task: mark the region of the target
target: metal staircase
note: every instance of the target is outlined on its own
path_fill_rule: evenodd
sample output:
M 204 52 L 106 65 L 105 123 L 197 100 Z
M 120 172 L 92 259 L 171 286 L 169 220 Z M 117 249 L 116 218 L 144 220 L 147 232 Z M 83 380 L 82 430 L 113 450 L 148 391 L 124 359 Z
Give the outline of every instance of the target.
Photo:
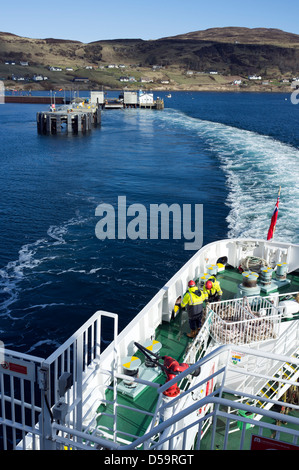
M 269 409 L 273 406 L 272 402 L 262 400 L 264 397 L 268 400 L 279 400 L 297 380 L 299 376 L 299 365 L 288 362 L 284 362 L 275 373 L 272 380 L 268 380 L 265 384 L 259 391 L 257 394 L 261 399 L 257 399 L 250 403 L 248 402 L 246 403 L 257 407 L 263 409 Z M 299 360 L 299 347 L 291 357 Z M 257 415 L 255 419 L 261 419 L 263 415 Z
M 259 395 L 271 399 L 275 397 L 277 399 L 281 398 L 287 391 L 290 388 L 291 384 L 290 382 L 296 382 L 299 376 L 299 366 L 295 364 L 287 363 L 287 362 L 282 366 L 281 366 L 273 377 L 273 380 L 268 381 L 262 389 L 260 390 Z M 262 408 L 269 409 L 271 406 L 271 402 L 266 405 L 259 400 L 257 400 L 254 406 L 259 406 Z M 291 356 L 297 359 L 299 358 L 299 347 L 296 352 Z M 282 383 L 285 379 L 286 383 Z

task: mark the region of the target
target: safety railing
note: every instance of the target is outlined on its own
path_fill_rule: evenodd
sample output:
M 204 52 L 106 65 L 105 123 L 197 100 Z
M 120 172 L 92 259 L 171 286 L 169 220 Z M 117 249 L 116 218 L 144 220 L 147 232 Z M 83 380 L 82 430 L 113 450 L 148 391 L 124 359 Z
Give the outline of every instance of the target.
M 257 359 L 257 367 L 255 371 L 249 370 L 242 365 L 241 367 L 232 366 L 231 360 L 232 354 L 235 354 L 235 346 L 226 345 L 216 349 L 185 371 L 180 374 L 180 381 L 199 367 L 206 370 L 210 369 L 212 373 L 207 376 L 203 373 L 204 379 L 193 382 L 188 390 L 171 401 L 164 401 L 160 409 L 161 416 L 172 416 L 155 428 L 156 432 L 160 432 L 160 439 L 155 441 L 147 441 L 147 447 L 151 449 L 179 449 L 192 448 L 192 439 L 199 449 L 205 436 L 203 430 L 207 422 L 212 428 L 211 434 L 209 438 L 212 449 L 216 441 L 218 416 L 226 419 L 224 442 L 223 448 L 227 448 L 231 427 L 241 423 L 240 449 L 244 444 L 245 430 L 253 426 L 258 426 L 257 433 L 262 436 L 262 429 L 270 429 L 277 434 L 279 440 L 280 427 L 264 422 L 256 422 L 262 417 L 273 418 L 277 421 L 281 418 L 281 414 L 254 406 L 247 405 L 237 400 L 252 399 L 257 396 L 245 393 L 238 388 L 234 389 L 226 387 L 226 378 L 232 370 L 235 374 L 236 368 L 241 376 L 254 375 L 259 376 L 265 381 L 269 380 L 269 376 L 258 372 L 260 368 L 258 364 L 262 360 L 274 361 L 281 365 L 286 363 L 290 358 L 286 356 L 276 355 L 262 351 L 252 350 L 239 345 L 238 350 L 240 354 Z M 286 432 L 291 436 L 293 443 L 298 443 L 299 437 L 298 423 L 299 419 L 289 416 L 286 420 L 290 426 Z M 299 411 L 299 406 L 277 399 L 264 397 L 258 397 L 263 403 L 268 404 L 268 408 L 275 404 Z M 178 378 L 174 378 L 159 388 L 158 392 L 160 396 L 164 393 L 166 389 L 178 381 Z M 211 388 L 204 398 L 200 392 L 210 382 L 214 381 L 218 388 Z M 278 379 L 284 386 L 297 386 L 296 378 L 292 380 Z M 223 428 L 221 428 L 219 441 L 223 443 Z M 293 362 L 299 366 L 299 359 L 292 358 Z M 133 444 L 140 445 L 140 439 Z M 231 399 L 223 398 L 229 394 Z M 211 365 L 218 364 L 216 368 Z M 167 408 L 172 413 L 167 413 Z M 226 355 L 226 361 L 222 357 Z M 248 419 L 245 414 L 250 415 Z M 205 410 L 204 414 L 200 410 Z
M 51 435 L 53 419 L 67 427 L 70 433 L 74 430 L 83 430 L 85 422 L 89 422 L 92 418 L 92 414 L 101 401 L 102 393 L 101 381 L 105 375 L 99 373 L 101 353 L 101 330 L 103 317 L 111 318 L 113 322 L 113 334 L 114 338 L 112 342 L 115 346 L 118 332 L 118 315 L 107 312 L 96 312 L 85 324 L 43 363 L 43 369 L 47 371 L 48 382 L 44 392 L 47 397 L 47 402 L 43 409 L 42 419 L 45 428 Z M 114 382 L 113 376 L 117 366 L 117 351 L 113 348 L 107 383 Z M 53 444 L 45 437 L 45 432 L 40 446 L 44 449 L 53 449 Z M 113 395 L 116 405 L 116 384 Z M 114 423 L 114 433 L 117 425 Z
M 78 398 L 73 385 L 66 395 L 65 401 L 68 405 L 67 419 L 58 419 L 57 410 L 51 420 L 49 429 L 40 419 L 39 426 L 24 426 L 20 429 L 24 436 L 29 432 L 23 440 L 29 448 L 47 448 L 45 440 L 55 448 L 84 449 L 109 449 L 113 450 L 148 449 L 154 450 L 173 449 L 207 448 L 207 438 L 209 443 L 208 448 L 215 448 L 217 444 L 217 418 L 226 420 L 225 432 L 223 448 L 229 448 L 229 430 L 238 423 L 244 423 L 240 436 L 240 448 L 244 448 L 245 428 L 255 425 L 259 427 L 255 433 L 262 435 L 264 429 L 275 431 L 279 440 L 280 427 L 264 422 L 258 422 L 252 417 L 258 414 L 278 420 L 281 415 L 270 410 L 258 408 L 238 402 L 237 397 L 249 398 L 250 394 L 226 387 L 226 378 L 231 370 L 245 376 L 258 376 L 266 382 L 271 378 L 264 374 L 231 365 L 232 347 L 228 345 L 213 351 L 175 378 L 160 387 L 156 384 L 146 383 L 146 385 L 155 387 L 159 396 L 156 414 L 151 415 L 153 419 L 153 425 L 143 437 L 129 436 L 116 439 L 117 427 L 113 427 L 106 435 L 95 429 L 81 427 L 82 418 L 75 421 Z M 190 380 L 190 387 L 173 400 L 163 399 L 163 392 L 176 382 L 180 383 L 199 367 L 201 368 L 201 373 L 197 379 Z M 255 358 L 258 367 L 259 360 L 276 361 L 278 365 L 290 361 L 289 357 L 249 349 L 239 346 L 239 353 Z M 284 416 L 285 420 L 290 426 L 287 432 L 295 445 L 299 440 L 298 420 L 291 416 Z M 58 373 L 62 363 L 70 355 L 64 346 L 49 362 Z M 83 396 L 87 390 L 84 384 L 90 375 L 87 371 L 89 363 L 86 357 L 82 371 L 76 371 L 76 377 L 83 376 Z M 299 410 L 298 406 L 253 395 L 252 398 L 259 398 L 266 403 L 279 404 Z M 88 343 L 85 330 L 81 332 L 83 346 L 77 348 L 78 353 L 86 353 Z M 59 403 L 59 391 L 61 384 L 58 380 L 51 382 L 59 388 L 56 397 Z M 69 342 L 67 349 L 78 340 L 78 335 Z M 43 412 L 40 407 L 35 407 L 35 413 Z M 232 394 L 233 399 L 224 398 L 225 394 Z M 292 358 L 292 362 L 299 366 L 299 360 Z M 121 374 L 115 373 L 115 378 L 123 378 Z M 73 403 L 68 396 L 71 392 L 74 398 Z M 296 382 L 289 381 L 289 385 L 296 386 Z M 70 366 L 63 371 L 71 371 Z M 245 417 L 250 412 L 251 418 Z M 286 379 L 280 381 L 285 385 Z M 37 360 L 36 365 L 43 362 Z M 89 358 L 94 361 L 96 356 Z M 97 348 L 97 341 L 93 344 Z M 82 402 L 79 407 L 82 411 Z M 13 427 L 18 428 L 15 422 Z M 115 408 L 120 406 L 115 403 Z
M 42 358 L 37 357 L 20 353 L 4 348 L 0 365 L 0 427 L 1 431 L 0 440 L 0 449 L 5 450 L 9 450 L 16 447 L 18 443 L 22 440 L 22 444 L 20 448 L 26 448 L 26 442 L 30 441 L 30 445 L 33 450 L 39 448 L 39 444 L 41 431 L 37 425 L 38 417 L 41 412 L 41 403 L 38 382 L 39 369 L 43 361 Z
M 232 370 L 236 371 L 236 367 L 231 365 L 232 346 L 226 345 L 216 349 L 181 374 L 157 389 L 159 409 L 155 416 L 155 422 L 142 437 L 136 438 L 130 443 L 124 439 L 115 440 L 102 438 L 100 433 L 95 432 L 91 435 L 76 429 L 71 430 L 55 421 L 53 425 L 53 436 L 60 445 L 81 449 L 137 450 L 141 449 L 150 450 L 209 449 L 250 449 L 249 433 L 260 437 L 269 436 L 270 429 L 278 443 L 281 436 L 282 428 L 274 424 L 281 419 L 281 414 L 273 411 L 244 403 L 245 399 L 256 399 L 257 397 L 238 389 L 232 389 L 226 386 L 226 376 Z M 189 389 L 172 399 L 163 398 L 163 394 L 167 388 L 187 377 L 191 373 L 199 367 L 214 371 L 210 375 L 198 378 L 191 383 Z M 289 425 L 282 429 L 292 446 L 298 445 L 299 439 L 298 418 L 290 415 L 284 415 L 283 419 Z M 241 354 L 259 358 L 260 361 L 266 359 L 282 364 L 290 359 L 285 356 L 276 355 L 239 346 L 237 351 Z M 259 397 L 261 401 L 270 405 L 280 405 L 299 412 L 299 406 L 287 402 L 265 397 Z M 266 375 L 248 371 L 243 367 L 237 367 L 239 374 L 244 376 L 255 373 L 267 381 L 270 377 Z M 202 396 L 201 391 L 210 381 L 214 381 L 215 386 L 206 394 Z M 211 366 L 215 361 L 225 365 L 219 366 L 214 370 Z M 297 382 L 289 380 L 288 386 L 296 386 Z M 292 359 L 295 363 L 299 365 L 299 359 Z M 260 415 L 266 419 L 260 421 Z M 221 428 L 217 425 L 221 419 Z M 231 433 L 232 428 L 238 432 Z
M 259 297 L 247 298 L 218 302 L 210 304 L 209 311 L 213 311 L 212 323 L 210 331 L 213 338 L 217 343 L 224 344 L 249 344 L 277 338 L 279 334 L 279 329 L 281 318 L 279 311 L 269 300 Z

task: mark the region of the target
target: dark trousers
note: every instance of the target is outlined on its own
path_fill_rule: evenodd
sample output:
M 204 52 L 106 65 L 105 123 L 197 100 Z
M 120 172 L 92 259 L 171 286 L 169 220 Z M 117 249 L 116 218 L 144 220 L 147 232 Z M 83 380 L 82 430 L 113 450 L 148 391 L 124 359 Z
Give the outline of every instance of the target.
M 190 318 L 189 319 L 189 325 L 191 330 L 198 330 L 196 329 L 201 328 L 201 321 L 202 315 L 198 315 L 198 316 Z

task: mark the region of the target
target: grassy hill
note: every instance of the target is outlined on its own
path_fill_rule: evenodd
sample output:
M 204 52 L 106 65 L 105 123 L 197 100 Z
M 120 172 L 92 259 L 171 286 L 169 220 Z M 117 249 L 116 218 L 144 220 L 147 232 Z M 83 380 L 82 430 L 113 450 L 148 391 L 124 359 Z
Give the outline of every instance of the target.
M 203 31 L 196 31 L 177 36 L 146 41 L 139 39 L 118 39 L 106 41 L 98 41 L 86 44 L 79 41 L 62 40 L 53 38 L 39 39 L 26 38 L 9 33 L 0 32 L 0 79 L 5 80 L 6 86 L 17 86 L 36 88 L 52 88 L 56 86 L 71 86 L 74 77 L 85 77 L 89 79 L 88 87 L 93 88 L 97 87 L 111 88 L 136 87 L 136 82 L 129 82 L 124 85 L 119 80 L 121 76 L 133 76 L 137 82 L 142 78 L 146 78 L 149 83 L 143 83 L 143 87 L 175 89 L 218 89 L 224 86 L 229 86 L 235 77 L 245 79 L 252 74 L 257 74 L 268 80 L 276 81 L 282 78 L 291 78 L 299 74 L 299 35 L 294 34 L 275 29 L 227 27 L 229 28 L 214 28 Z M 47 81 L 36 83 L 28 80 L 35 74 L 40 74 L 48 77 Z M 10 80 L 13 75 L 18 77 L 22 76 L 26 79 L 23 83 Z M 49 71 L 49 66 L 62 67 L 62 72 Z M 123 64 L 122 68 L 106 68 L 110 64 Z M 29 61 L 29 67 L 19 65 L 21 61 Z M 209 75 L 210 71 L 217 71 L 219 75 Z
M 222 28 L 212 28 L 202 31 L 197 31 L 171 37 L 165 39 L 175 39 L 209 41 L 214 41 L 228 43 L 255 44 L 263 45 L 267 44 L 287 47 L 291 46 L 295 46 L 299 47 L 299 35 L 282 31 L 282 30 L 270 28 L 251 28 L 253 29 L 242 27 L 226 27 Z

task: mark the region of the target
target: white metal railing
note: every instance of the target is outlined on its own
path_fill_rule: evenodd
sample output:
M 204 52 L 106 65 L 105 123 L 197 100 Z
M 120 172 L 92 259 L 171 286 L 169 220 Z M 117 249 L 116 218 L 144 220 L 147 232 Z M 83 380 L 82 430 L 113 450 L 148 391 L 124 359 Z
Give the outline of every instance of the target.
M 148 450 L 154 451 L 164 449 L 167 445 L 168 450 L 177 450 L 176 441 L 181 440 L 183 450 L 189 450 L 185 445 L 187 432 L 193 431 L 194 439 L 190 449 L 199 450 L 249 450 L 251 446 L 245 445 L 245 438 L 248 434 L 247 426 L 255 426 L 255 434 L 259 436 L 269 436 L 269 431 L 275 434 L 275 440 L 279 442 L 281 433 L 289 437 L 291 444 L 295 446 L 299 444 L 298 425 L 298 419 L 284 414 L 283 419 L 289 427 L 283 427 L 263 421 L 256 422 L 252 416 L 260 412 L 259 408 L 211 395 L 202 399 L 199 403 L 195 403 L 181 412 L 180 416 L 181 420 L 196 412 L 199 405 L 203 407 L 208 406 L 211 411 L 179 430 L 174 431 L 171 435 L 163 436 L 166 426 L 170 428 L 176 425 L 178 416 L 174 416 L 165 423 L 161 423 L 150 431 L 146 436 L 148 440 L 152 439 L 152 443 Z M 76 430 L 72 433 L 76 438 L 81 439 L 81 443 L 74 445 L 70 436 L 62 438 L 60 432 L 69 433 L 69 429 L 55 423 L 52 429 L 58 433 L 56 439 L 58 443 L 71 449 L 93 450 L 98 449 L 109 449 L 114 451 L 143 449 L 144 438 L 140 438 L 129 445 L 122 445 L 118 443 L 109 442 L 94 435 L 87 435 Z M 236 426 L 236 422 L 243 425 L 236 442 L 236 435 L 232 445 L 232 435 L 229 431 L 232 426 Z M 269 411 L 265 415 L 275 424 L 283 418 L 280 413 Z M 217 441 L 217 421 L 219 417 L 224 423 L 224 430 L 221 426 L 221 439 Z M 207 422 L 211 431 L 211 435 L 198 438 Z M 247 412 L 251 417 L 237 416 L 240 411 Z M 159 442 L 155 442 L 155 436 L 161 435 Z M 280 402 L 282 406 L 286 406 L 285 402 Z M 231 392 L 224 388 L 223 392 Z
M 107 382 L 115 382 L 112 375 L 117 369 L 117 355 L 115 347 L 118 330 L 118 316 L 112 313 L 99 311 L 95 313 L 83 326 L 47 359 L 40 358 L 4 349 L 4 362 L 0 366 L 0 421 L 2 433 L 0 437 L 0 448 L 7 449 L 52 449 L 57 444 L 48 437 L 52 435 L 52 424 L 58 416 L 58 421 L 72 429 L 83 430 L 84 420 L 91 420 L 94 409 L 101 403 L 101 381 L 105 374 L 99 374 L 99 366 L 101 354 L 101 325 L 103 317 L 112 319 L 113 325 L 112 332 L 114 336 L 112 354 L 108 367 L 109 371 Z M 114 403 L 116 403 L 116 384 L 114 394 Z M 96 389 L 98 394 L 93 394 Z M 63 383 L 66 376 L 66 384 Z
M 260 364 L 261 360 L 276 364 L 276 369 L 287 361 L 299 364 L 298 359 L 237 346 L 237 351 L 256 359 L 255 369 L 233 366 L 231 360 L 232 351 L 236 352 L 236 346 L 225 345 L 206 355 L 173 380 L 160 387 L 156 384 L 144 381 L 147 386 L 156 388 L 158 394 L 161 398 L 155 413 L 148 415 L 158 418 L 142 438 L 119 433 L 116 418 L 121 409 L 116 400 L 116 379 L 124 379 L 117 371 L 117 339 L 112 344 L 115 352 L 110 370 L 106 370 L 107 383 L 102 380 L 105 362 L 99 361 L 100 350 L 99 343 L 102 317 L 108 315 L 117 325 L 117 315 L 102 312 L 98 312 L 54 354 L 46 360 L 36 358 L 35 368 L 39 367 L 39 383 L 42 390 L 41 406 L 34 407 L 34 418 L 39 412 L 41 417 L 37 426 L 33 418 L 31 424 L 19 422 L 15 419 L 7 419 L 3 424 L 23 433 L 22 448 L 31 448 L 51 449 L 62 446 L 81 449 L 94 449 L 95 445 L 101 448 L 115 449 L 148 448 L 152 449 L 188 447 L 198 431 L 202 432 L 202 426 L 208 429 L 213 420 L 220 416 L 221 407 L 225 405 L 223 393 L 227 392 L 248 397 L 248 393 L 240 389 L 229 389 L 226 385 L 226 379 L 230 372 L 236 373 L 244 377 L 254 377 L 266 382 L 272 378 L 263 371 L 269 369 L 267 365 L 261 371 Z M 95 406 L 105 401 L 103 391 L 112 382 L 113 392 L 113 427 L 105 433 L 98 433 L 96 427 L 92 430 L 88 427 L 83 426 L 84 410 L 88 410 L 87 417 L 92 423 L 91 411 L 94 411 L 92 396 L 96 396 Z M 200 376 L 189 381 L 189 387 L 182 391 L 180 395 L 169 403 L 162 400 L 163 392 L 176 382 L 181 384 L 197 367 L 202 367 Z M 62 397 L 59 391 L 60 383 L 59 379 L 65 372 L 74 374 L 73 384 Z M 58 419 L 53 414 L 56 405 L 61 403 L 67 406 L 65 419 Z M 232 422 L 236 422 L 236 416 L 227 411 L 228 430 Z M 244 403 L 230 402 L 231 408 L 244 410 Z M 207 390 L 208 383 L 213 384 L 207 396 L 202 396 L 201 389 Z M 281 383 L 295 386 L 296 382 L 280 378 Z M 2 409 L 10 402 L 1 394 Z M 271 411 L 258 409 L 262 416 L 273 416 L 267 414 Z M 25 405 L 23 414 L 34 402 Z M 255 397 L 271 403 L 266 397 Z M 165 418 L 171 408 L 171 418 Z M 165 420 L 155 425 L 163 416 Z M 138 378 L 133 381 L 141 382 Z M 199 409 L 204 411 L 198 414 Z M 217 366 L 216 359 L 220 361 Z M 293 433 L 296 440 L 297 434 Z M 116 335 L 117 329 L 114 325 Z
M 188 281 L 203 272 L 208 264 L 213 263 L 221 256 L 227 256 L 229 264 L 236 266 L 242 256 L 251 255 L 266 258 L 275 247 L 275 262 L 286 261 L 289 265 L 290 271 L 298 268 L 298 258 L 299 248 L 294 245 L 275 242 L 275 244 L 260 240 L 239 240 L 222 240 L 224 241 L 209 244 L 197 252 L 169 281 L 139 313 L 131 323 L 117 336 L 117 315 L 106 313 L 114 319 L 115 340 L 108 346 L 104 352 L 100 351 L 99 340 L 101 333 L 99 317 L 106 312 L 97 312 L 83 327 L 49 358 L 35 363 L 36 373 L 41 390 L 41 402 L 42 418 L 37 426 L 30 425 L 31 431 L 37 436 L 45 436 L 51 434 L 52 424 L 51 408 L 64 399 L 68 409 L 66 420 L 73 429 L 88 420 L 93 410 L 90 398 L 94 396 L 94 390 L 98 391 L 99 401 L 103 400 L 103 391 L 111 383 L 111 377 L 121 369 L 116 359 L 133 353 L 132 346 L 137 337 L 141 343 L 151 335 L 163 319 L 170 320 L 172 309 L 177 298 L 185 291 Z M 8 403 L 8 397 L 13 394 L 13 386 L 7 394 L 2 385 L 1 396 L 1 418 L 14 429 L 27 430 L 26 425 L 15 417 L 11 421 L 5 413 Z M 59 397 L 59 379 L 65 372 L 71 375 L 73 385 L 66 393 L 64 397 Z M 34 387 L 33 382 L 28 381 L 34 395 Z M 26 360 L 25 355 L 15 355 Z M 27 442 L 23 440 L 22 445 L 27 446 Z M 48 444 L 44 439 L 42 447 Z M 39 408 L 34 405 L 38 413 Z
M 227 418 L 229 424 L 226 425 L 227 430 L 226 441 L 227 441 L 231 422 L 241 421 L 256 425 L 257 423 L 251 419 L 236 417 L 236 411 L 240 410 L 247 411 L 256 416 L 266 416 L 271 417 L 275 416 L 277 420 L 282 417 L 278 413 L 274 413 L 260 408 L 250 406 L 234 402 L 235 398 L 227 401 L 221 396 L 225 393 L 229 393 L 234 397 L 238 396 L 248 397 L 248 393 L 244 393 L 238 389 L 232 390 L 225 386 L 227 374 L 232 370 L 244 376 L 253 374 L 258 375 L 257 369 L 255 372 L 250 372 L 242 367 L 231 367 L 231 353 L 236 350 L 235 346 L 227 345 L 216 349 L 203 358 L 180 375 L 180 381 L 194 370 L 201 366 L 202 368 L 224 354 L 226 355 L 226 363 L 224 367 L 220 367 L 211 375 L 200 380 L 185 392 L 169 402 L 164 403 L 161 407 L 160 412 L 164 416 L 164 408 L 172 408 L 172 416 L 164 423 L 160 425 L 163 432 L 155 428 L 156 432 L 161 432 L 161 441 L 148 443 L 146 444 L 152 449 L 179 448 L 183 441 L 186 443 L 188 439 L 186 436 L 191 429 L 200 425 L 200 431 L 202 431 L 202 425 L 207 419 L 212 417 L 215 419 L 221 415 L 220 406 L 230 406 L 230 413 L 222 413 L 222 416 Z M 261 352 L 239 346 L 238 352 L 262 359 L 274 360 L 278 363 L 283 364 L 291 358 L 264 352 Z M 211 392 L 208 397 L 202 398 L 197 402 L 197 406 L 193 404 L 186 408 L 186 404 L 194 402 L 194 391 L 201 388 L 210 381 L 215 379 L 218 375 L 217 383 L 220 384 L 219 388 Z M 296 443 L 299 438 L 299 433 L 298 428 L 299 420 L 291 417 L 289 421 L 295 427 L 288 431 Z M 295 405 L 269 399 L 265 397 L 259 397 L 259 399 L 266 403 L 279 404 L 282 406 L 293 407 Z M 158 390 L 160 397 L 166 389 L 176 383 L 179 379 L 176 378 L 161 386 Z M 209 411 L 214 405 L 216 405 L 213 411 L 207 415 L 198 413 L 198 408 L 204 408 L 205 405 Z M 195 412 L 198 417 L 191 425 L 189 420 L 183 421 Z M 280 381 L 285 384 L 297 386 L 297 382 L 291 380 L 287 381 L 281 378 Z M 214 426 L 212 441 L 215 440 L 216 429 Z M 292 358 L 293 362 L 299 365 L 299 359 Z M 259 428 L 270 427 L 261 423 Z M 186 401 L 188 396 L 193 395 L 192 400 Z M 264 381 L 269 380 L 269 376 L 264 375 Z M 140 439 L 133 444 L 136 446 L 140 444 Z M 180 405 L 180 401 L 184 402 L 184 406 Z M 198 435 L 203 435 L 198 429 Z M 295 407 L 299 412 L 299 406 L 295 406 Z M 184 425 L 178 426 L 182 421 Z M 218 363 L 224 363 L 221 359 Z
M 47 392 L 48 392 L 48 400 L 47 407 L 43 409 L 45 412 L 42 417 L 47 430 L 51 432 L 52 425 L 49 420 L 53 421 L 53 416 L 46 411 L 50 408 L 54 412 L 58 410 L 58 417 L 61 413 L 59 407 L 64 405 L 66 409 L 65 419 L 60 419 L 61 424 L 65 425 L 71 430 L 82 430 L 84 426 L 84 421 L 90 421 L 92 417 L 91 413 L 95 412 L 94 407 L 100 406 L 101 398 L 101 387 L 99 370 L 101 354 L 101 330 L 103 318 L 111 318 L 113 322 L 113 352 L 108 377 L 110 382 L 114 383 L 113 399 L 114 405 L 114 412 L 116 405 L 116 384 L 114 380 L 114 374 L 117 369 L 117 353 L 116 349 L 118 329 L 118 316 L 112 313 L 99 311 L 95 313 L 74 335 L 51 355 L 48 359 L 44 361 L 43 366 L 46 369 L 49 380 Z M 69 374 L 71 385 L 65 390 L 59 392 L 61 379 L 65 373 Z M 54 448 L 45 438 L 41 448 Z M 97 399 L 94 403 L 92 398 L 95 389 L 98 389 Z M 114 421 L 113 432 L 116 433 L 116 424 Z
M 276 440 L 280 437 L 281 428 L 275 424 L 260 420 L 261 416 L 273 419 L 274 423 L 282 418 L 280 414 L 266 409 L 240 402 L 248 398 L 253 399 L 257 397 L 226 386 L 226 376 L 231 370 L 236 371 L 241 375 L 258 375 L 266 381 L 271 378 L 267 375 L 248 371 L 242 367 L 231 366 L 231 354 L 236 346 L 226 345 L 216 349 L 181 374 L 157 389 L 157 392 L 161 398 L 159 402 L 159 411 L 156 417 L 169 416 L 165 421 L 158 420 L 156 425 L 152 426 L 144 436 L 135 439 L 131 442 L 118 438 L 115 442 L 111 438 L 105 439 L 95 432 L 91 435 L 75 429 L 71 430 L 58 423 L 54 423 L 53 428 L 55 440 L 70 447 L 87 449 L 102 448 L 114 450 L 134 450 L 138 449 L 163 450 L 173 450 L 199 448 L 207 445 L 204 440 L 209 440 L 208 448 L 214 449 L 218 441 L 217 418 L 225 419 L 225 430 L 221 429 L 221 445 L 223 449 L 231 448 L 231 429 L 238 424 L 245 423 L 239 433 L 239 443 L 237 448 L 243 449 L 248 424 L 257 427 L 255 432 L 262 437 L 264 431 L 270 429 L 276 433 Z M 225 365 L 220 367 L 210 375 L 199 379 L 191 384 L 190 388 L 172 400 L 162 400 L 163 392 L 169 387 L 187 377 L 193 370 L 210 364 L 220 357 L 226 356 Z M 254 350 L 239 346 L 238 351 L 243 354 L 263 359 L 274 360 L 279 364 L 283 364 L 288 361 L 289 357 Z M 292 444 L 298 444 L 299 436 L 298 424 L 299 419 L 292 416 L 284 415 L 283 419 L 288 423 L 288 428 L 284 427 L 283 432 L 290 436 Z M 196 400 L 195 392 L 205 387 L 205 384 L 212 380 L 219 385 L 207 395 Z M 298 410 L 299 406 L 289 403 L 264 397 L 258 397 L 262 402 L 272 405 L 276 404 Z M 207 423 L 211 431 L 209 438 L 202 430 Z M 239 415 L 240 411 L 251 413 L 249 417 Z M 296 381 L 288 380 L 288 386 L 297 385 Z M 299 367 L 299 359 L 292 359 Z M 199 409 L 204 409 L 205 413 L 199 413 Z M 71 435 L 76 436 L 77 440 L 75 442 Z M 231 399 L 225 397 L 230 393 Z M 62 433 L 66 433 L 65 438 Z
M 36 425 L 37 420 L 41 410 L 41 404 L 39 390 L 37 383 L 38 377 L 38 370 L 44 359 L 16 352 L 5 348 L 2 356 L 4 360 L 0 365 L 0 427 L 2 436 L 0 436 L 0 448 L 7 450 L 15 448 L 22 438 L 25 444 L 25 437 L 30 432 L 30 437 L 31 447 L 33 450 L 39 447 L 40 430 Z
M 214 340 L 221 344 L 249 344 L 277 338 L 279 334 L 279 329 L 281 318 L 279 311 L 267 298 L 255 297 L 253 298 L 244 298 L 217 302 L 210 305 L 210 311 L 214 312 L 210 332 Z

